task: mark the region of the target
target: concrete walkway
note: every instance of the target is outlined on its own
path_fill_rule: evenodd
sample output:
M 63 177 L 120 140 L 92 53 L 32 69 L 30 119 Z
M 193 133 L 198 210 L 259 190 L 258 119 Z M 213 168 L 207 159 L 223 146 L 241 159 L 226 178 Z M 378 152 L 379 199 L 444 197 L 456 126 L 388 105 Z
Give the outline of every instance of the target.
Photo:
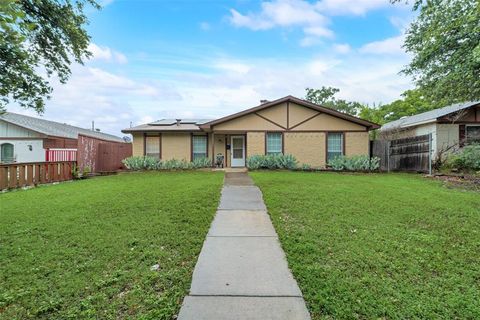
M 310 319 L 300 290 L 287 265 L 284 253 L 280 246 L 277 236 L 266 210 L 261 191 L 255 186 L 247 173 L 226 173 L 225 182 L 218 211 L 212 224 L 194 270 L 190 293 L 184 300 L 178 319 L 183 320 L 238 320 L 242 319 L 257 320 L 301 320 Z

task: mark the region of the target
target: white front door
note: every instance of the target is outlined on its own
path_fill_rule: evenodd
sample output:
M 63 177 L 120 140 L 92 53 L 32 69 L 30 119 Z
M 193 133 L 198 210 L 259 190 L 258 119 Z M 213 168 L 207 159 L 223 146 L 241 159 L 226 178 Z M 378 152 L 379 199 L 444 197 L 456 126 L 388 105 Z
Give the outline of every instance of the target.
M 244 167 L 245 165 L 245 143 L 244 136 L 232 136 L 231 139 L 231 166 L 234 167 Z

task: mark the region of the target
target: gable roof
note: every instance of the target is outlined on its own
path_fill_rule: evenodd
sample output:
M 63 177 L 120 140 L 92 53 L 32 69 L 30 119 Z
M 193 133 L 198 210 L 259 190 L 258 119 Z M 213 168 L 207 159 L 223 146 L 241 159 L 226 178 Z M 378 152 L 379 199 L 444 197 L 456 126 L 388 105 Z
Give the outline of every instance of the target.
M 242 116 L 262 110 L 285 102 L 292 102 L 305 107 L 339 118 L 367 127 L 369 129 L 378 129 L 380 126 L 374 123 L 345 113 L 334 110 L 334 109 L 323 106 L 289 95 L 285 97 L 272 101 L 264 103 L 252 108 L 215 120 L 200 125 L 200 128 L 205 129 L 209 129 L 213 126 L 221 123 L 235 119 Z
M 443 108 L 436 109 L 415 115 L 403 118 L 387 123 L 382 126 L 381 131 L 387 131 L 395 129 L 405 128 L 418 125 L 427 123 L 434 122 L 439 118 L 459 111 L 467 109 L 476 105 L 480 104 L 480 101 L 476 101 L 472 102 L 467 102 L 454 104 Z
M 150 123 L 128 128 L 122 130 L 123 133 L 141 132 L 156 131 L 166 131 L 179 132 L 186 131 L 190 132 L 195 131 L 201 131 L 200 126 L 202 124 L 211 121 L 211 119 L 162 119 Z
M 90 130 L 70 125 L 34 117 L 8 112 L 0 115 L 0 120 L 13 124 L 26 129 L 31 130 L 46 136 L 61 137 L 61 138 L 78 139 L 78 135 L 80 134 L 100 139 L 119 142 L 125 142 L 122 138 L 109 134 Z

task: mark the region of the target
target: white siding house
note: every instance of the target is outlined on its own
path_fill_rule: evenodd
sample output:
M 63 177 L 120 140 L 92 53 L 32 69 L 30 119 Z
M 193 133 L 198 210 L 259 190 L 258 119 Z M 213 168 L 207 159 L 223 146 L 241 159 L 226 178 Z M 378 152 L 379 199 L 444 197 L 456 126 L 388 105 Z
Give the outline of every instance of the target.
M 432 145 L 433 156 L 435 157 L 439 151 L 445 150 L 452 146 L 460 146 L 466 143 L 480 142 L 480 101 L 458 104 L 403 118 L 383 125 L 380 131 L 382 135 L 388 139 L 394 139 L 418 136 L 432 133 Z
M 53 151 L 67 151 L 76 152 L 78 135 L 81 134 L 109 141 L 123 142 L 123 139 L 112 135 L 47 120 L 13 113 L 0 114 L 0 163 L 9 163 L 14 162 L 23 163 L 48 161 L 47 155 L 51 155 Z

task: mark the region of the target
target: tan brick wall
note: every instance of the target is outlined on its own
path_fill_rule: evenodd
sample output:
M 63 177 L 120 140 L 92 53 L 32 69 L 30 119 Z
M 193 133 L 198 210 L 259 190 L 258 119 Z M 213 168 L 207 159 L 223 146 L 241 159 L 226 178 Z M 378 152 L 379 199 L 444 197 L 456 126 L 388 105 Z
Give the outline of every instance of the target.
M 190 161 L 191 155 L 191 137 L 190 133 L 162 133 L 162 159 L 165 160 L 173 159 Z
M 261 132 L 248 132 L 247 135 L 247 157 L 254 155 L 264 155 L 265 153 L 265 133 Z
M 326 144 L 325 139 L 325 133 L 321 132 L 286 132 L 284 135 L 284 148 L 285 154 L 291 154 L 297 158 L 299 165 L 308 164 L 313 167 L 324 167 L 326 158 L 325 147 Z
M 369 155 L 369 137 L 368 132 L 345 132 L 345 152 L 346 156 L 361 155 Z
M 132 146 L 132 155 L 135 156 L 143 156 L 144 150 L 144 140 L 143 133 L 133 133 L 132 135 L 133 139 Z

